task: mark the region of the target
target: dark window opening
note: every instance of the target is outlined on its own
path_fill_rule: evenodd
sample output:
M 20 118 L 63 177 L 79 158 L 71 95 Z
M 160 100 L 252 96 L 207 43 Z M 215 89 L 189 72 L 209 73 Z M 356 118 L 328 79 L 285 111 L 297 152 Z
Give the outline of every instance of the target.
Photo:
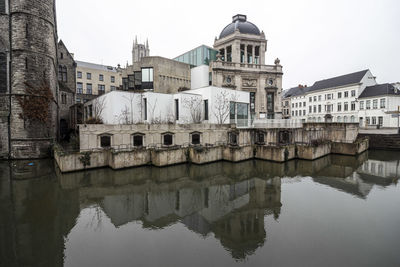
M 26 56 L 25 61 L 25 69 L 28 69 L 28 59 Z
M 144 102 L 144 120 L 147 120 L 147 100 L 145 97 Z
M 257 134 L 256 142 L 259 144 L 264 144 L 265 142 L 265 134 L 260 132 Z
M 122 78 L 123 90 L 128 90 L 129 86 L 128 78 Z
M 290 142 L 290 133 L 287 131 L 281 131 L 279 134 L 279 143 L 282 144 L 289 144 Z
M 237 133 L 232 132 L 230 133 L 229 134 L 229 144 L 232 145 L 238 145 L 238 137 Z
M 209 115 L 208 104 L 208 100 L 204 100 L 204 120 L 209 120 Z
M 190 136 L 193 138 L 191 138 L 192 140 L 191 141 L 192 145 L 199 145 L 200 143 L 200 134 L 198 133 L 194 133 Z
M 144 144 L 143 139 L 144 139 L 143 135 L 141 135 L 137 134 L 139 135 L 134 135 L 133 138 L 133 143 L 134 147 L 143 147 L 143 142 Z
M 100 139 L 100 144 L 102 148 L 109 148 L 111 145 L 111 136 L 101 136 Z
M 0 14 L 4 14 L 6 11 L 6 6 L 4 5 L 6 5 L 5 1 L 6 3 L 6 0 L 0 0 Z
M 163 135 L 163 145 L 167 146 L 171 146 L 173 143 L 173 135 L 171 134 L 167 134 Z
M 179 120 L 179 100 L 177 99 L 175 99 L 175 114 L 176 118 L 174 119 Z
M 241 44 L 243 45 L 240 45 L 240 61 L 241 63 L 245 63 L 245 45 Z

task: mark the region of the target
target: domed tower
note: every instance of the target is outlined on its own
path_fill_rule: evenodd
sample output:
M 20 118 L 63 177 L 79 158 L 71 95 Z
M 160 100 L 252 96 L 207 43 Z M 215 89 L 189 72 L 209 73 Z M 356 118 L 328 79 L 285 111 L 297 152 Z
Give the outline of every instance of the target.
M 45 157 L 49 155 L 51 145 L 57 136 L 58 107 L 57 62 L 57 36 L 55 0 L 22 0 L 16 1 L 0 0 L 1 37 L 0 42 L 0 79 L 6 78 L 6 88 L 0 87 L 0 101 L 7 103 L 0 112 L 0 126 L 1 136 L 0 155 L 16 159 Z M 7 136 L 7 142 L 3 142 L 3 135 Z M 7 123 L 3 123 L 6 115 Z M 3 60 L 5 54 L 6 62 Z
M 259 29 L 256 25 L 248 21 L 246 15 L 239 14 L 232 17 L 232 22 L 225 27 L 221 32 L 218 38 L 215 39 L 214 48 L 219 51 L 218 59 L 210 64 L 211 79 L 214 86 L 225 87 L 238 90 L 242 90 L 250 92 L 250 105 L 249 110 L 251 115 L 251 119 L 260 118 L 264 118 L 277 119 L 282 117 L 281 108 L 282 74 L 282 67 L 279 60 L 275 60 L 275 65 L 265 65 L 266 60 L 267 42 L 264 32 Z

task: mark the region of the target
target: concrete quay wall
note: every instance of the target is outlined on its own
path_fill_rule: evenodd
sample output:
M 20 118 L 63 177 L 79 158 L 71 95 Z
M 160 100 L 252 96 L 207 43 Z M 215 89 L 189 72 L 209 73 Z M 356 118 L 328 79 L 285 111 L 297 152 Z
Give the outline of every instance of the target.
M 238 162 L 256 158 L 270 161 L 281 162 L 285 162 L 294 159 L 314 160 L 325 156 L 331 153 L 336 153 L 348 155 L 356 155 L 368 150 L 368 139 L 363 139 L 351 144 L 347 143 L 327 142 L 312 145 L 298 144 L 279 146 L 258 145 L 258 144 L 238 146 L 233 146 L 225 145 L 210 147 L 183 147 L 165 148 L 135 149 L 127 151 L 117 151 L 110 149 L 88 152 L 65 153 L 60 150 L 54 150 L 56 162 L 61 172 L 71 172 L 94 168 L 109 167 L 113 169 L 120 169 L 148 165 L 152 165 L 161 167 L 184 163 L 204 164 L 223 160 L 233 162 Z

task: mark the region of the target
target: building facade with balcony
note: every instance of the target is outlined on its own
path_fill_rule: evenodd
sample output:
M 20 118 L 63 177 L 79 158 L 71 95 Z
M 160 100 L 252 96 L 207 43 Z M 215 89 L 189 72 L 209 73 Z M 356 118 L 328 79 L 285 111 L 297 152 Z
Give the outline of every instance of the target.
M 281 103 L 282 81 L 282 67 L 278 58 L 273 65 L 265 65 L 266 59 L 265 53 L 267 49 L 267 42 L 264 32 L 261 32 L 257 26 L 247 20 L 246 15 L 237 15 L 233 17 L 232 22 L 223 29 L 218 38 L 215 39 L 214 48 L 219 51 L 216 61 L 210 62 L 209 70 L 211 83 L 213 86 L 229 88 L 242 91 L 246 91 L 250 93 L 250 110 L 252 118 L 274 118 L 278 119 L 282 118 Z
M 119 89 L 120 86 L 122 86 L 122 70 L 119 68 L 86 62 L 80 61 L 76 61 L 77 65 L 76 70 L 76 103 L 84 103 L 90 100 L 95 98 L 99 95 L 112 91 Z

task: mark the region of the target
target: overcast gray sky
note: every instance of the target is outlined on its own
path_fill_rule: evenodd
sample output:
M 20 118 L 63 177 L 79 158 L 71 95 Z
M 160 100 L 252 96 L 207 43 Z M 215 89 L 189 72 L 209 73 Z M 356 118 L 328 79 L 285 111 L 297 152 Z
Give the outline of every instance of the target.
M 268 49 L 266 55 L 266 64 L 273 64 L 275 58 L 279 57 L 284 68 L 284 89 L 301 84 L 312 85 L 314 81 L 369 68 L 380 83 L 400 81 L 400 0 L 274 0 L 246 1 L 231 0 L 227 1 L 151 0 L 138 1 L 124 0 L 57 0 L 58 35 L 64 42 L 77 60 L 113 65 L 131 63 L 132 43 L 136 34 L 141 42 L 149 39 L 151 55 L 172 58 L 202 44 L 212 46 L 215 38 L 237 13 L 246 14 L 249 21 L 255 24 L 265 32 L 268 43 Z

